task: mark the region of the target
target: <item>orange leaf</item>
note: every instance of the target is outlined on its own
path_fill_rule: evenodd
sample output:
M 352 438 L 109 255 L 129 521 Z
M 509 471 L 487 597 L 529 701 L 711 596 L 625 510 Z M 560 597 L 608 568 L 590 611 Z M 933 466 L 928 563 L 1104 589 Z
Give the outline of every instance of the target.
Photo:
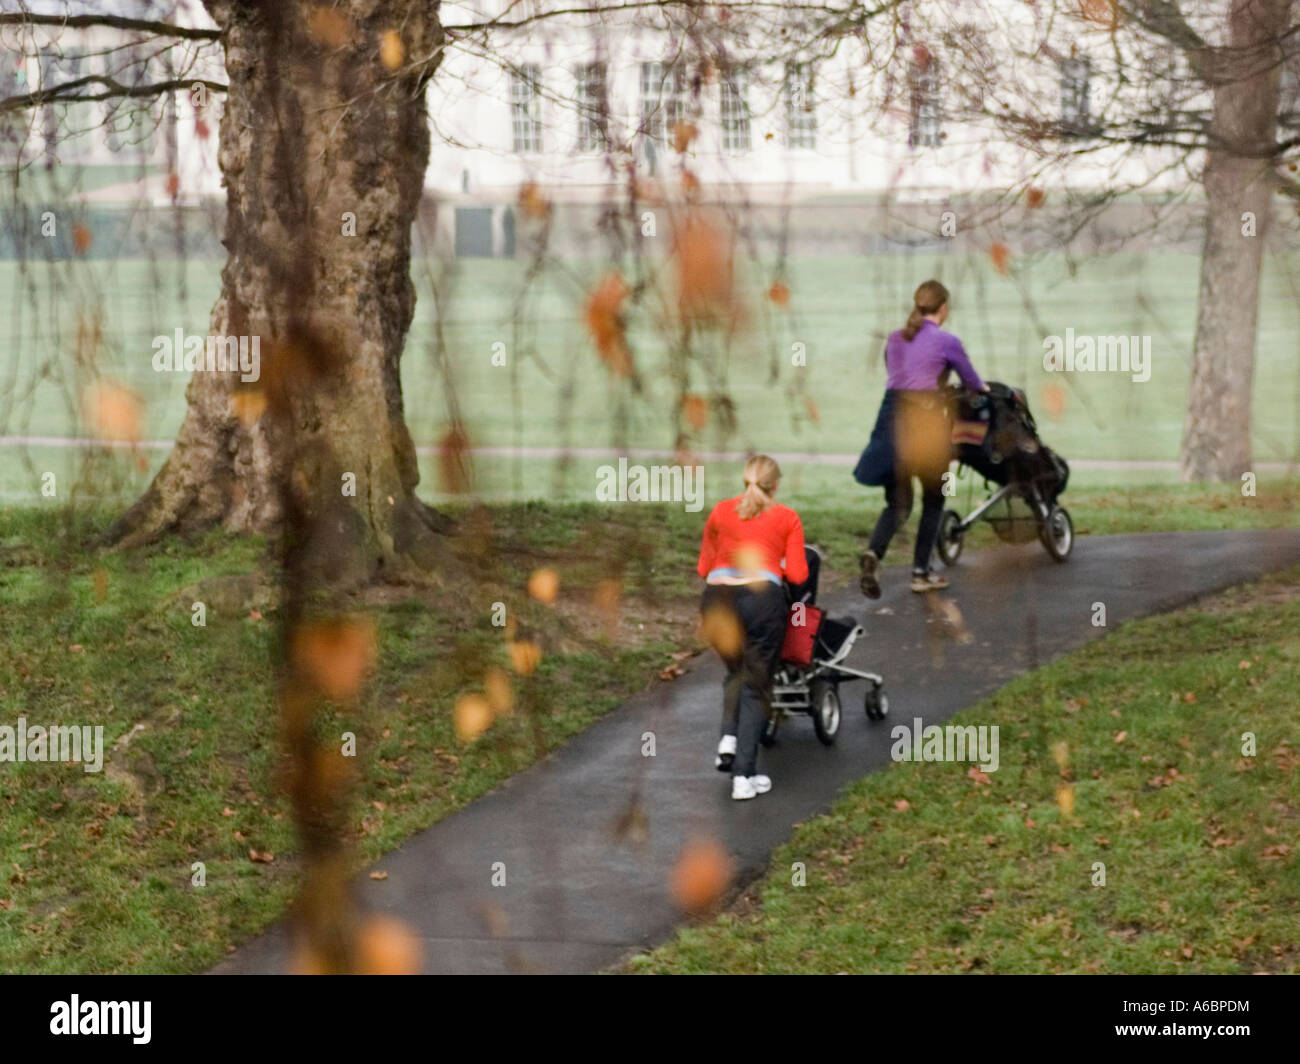
M 114 383 L 105 381 L 88 386 L 83 394 L 83 411 L 97 437 L 118 442 L 138 442 L 140 435 L 141 400 L 131 391 Z
M 230 407 L 232 412 L 245 427 L 250 427 L 258 421 L 266 410 L 267 404 L 266 394 L 261 389 L 249 388 L 241 388 L 231 392 L 230 398 Z
M 508 715 L 512 712 L 513 704 L 513 692 L 508 675 L 502 670 L 498 668 L 490 668 L 484 676 L 484 688 L 487 699 L 494 717 Z
M 552 568 L 542 568 L 534 571 L 530 576 L 528 583 L 528 590 L 531 596 L 544 604 L 552 605 L 556 600 L 560 583 L 560 575 Z
M 469 437 L 461 424 L 454 424 L 444 433 L 438 445 L 438 463 L 440 486 L 443 491 L 449 494 L 463 494 L 470 490 Z
M 343 701 L 357 696 L 365 677 L 373 666 L 376 658 L 376 635 L 373 622 L 368 619 L 350 617 L 308 622 L 295 633 L 293 639 L 293 661 L 300 673 L 325 697 L 333 701 Z
M 541 648 L 537 643 L 529 641 L 515 641 L 508 644 L 508 648 L 512 666 L 519 675 L 531 675 L 536 669 L 541 657 Z
M 708 401 L 702 397 L 697 395 L 688 395 L 683 397 L 682 403 L 683 415 L 690 426 L 697 430 L 704 428 L 708 419 Z
M 697 838 L 687 842 L 670 876 L 670 891 L 677 904 L 687 912 L 696 913 L 706 910 L 720 898 L 731 880 L 733 867 L 732 858 L 716 840 Z
M 401 66 L 404 56 L 404 48 L 399 35 L 395 31 L 389 30 L 383 33 L 380 40 L 380 57 L 382 65 L 389 70 L 394 70 Z
M 1066 395 L 1060 385 L 1053 383 L 1045 386 L 1042 390 L 1042 402 L 1049 415 L 1056 418 L 1062 417 L 1066 408 Z
M 1006 244 L 1001 242 L 995 242 L 990 248 L 989 254 L 995 268 L 999 274 L 1008 275 L 1009 271 L 1010 250 Z
M 472 741 L 485 731 L 490 726 L 493 716 L 491 707 L 487 699 L 478 694 L 463 694 L 457 698 L 453 713 L 455 729 L 458 737 L 464 742 Z
M 343 13 L 333 7 L 317 6 L 307 16 L 307 26 L 309 35 L 319 44 L 329 48 L 339 48 L 347 43 L 350 30 L 350 21 Z
M 418 938 L 402 923 L 390 917 L 375 915 L 367 918 L 358 933 L 356 945 L 356 975 L 417 975 L 421 968 L 421 950 Z
M 679 297 L 679 310 L 684 318 L 707 321 L 733 315 L 736 309 L 733 286 L 733 260 L 731 247 L 721 230 L 701 213 L 691 212 L 678 226 L 673 235 L 672 251 L 677 266 Z
M 632 371 L 631 355 L 626 345 L 624 316 L 622 308 L 629 291 L 627 284 L 617 271 L 611 271 L 604 276 L 591 291 L 584 307 L 584 322 L 595 344 L 600 357 L 612 371 L 621 376 L 630 376 Z
M 550 204 L 543 195 L 538 185 L 533 182 L 528 182 L 521 186 L 519 197 L 519 204 L 521 212 L 528 218 L 534 220 L 540 220 L 546 217 L 550 211 Z

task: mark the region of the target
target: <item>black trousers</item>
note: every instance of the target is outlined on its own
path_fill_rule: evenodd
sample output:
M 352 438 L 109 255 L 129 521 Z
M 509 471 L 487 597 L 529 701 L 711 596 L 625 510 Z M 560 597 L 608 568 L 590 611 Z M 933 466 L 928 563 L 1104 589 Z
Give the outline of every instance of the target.
M 707 585 L 701 603 L 702 615 L 719 609 L 734 621 L 736 634 L 741 638 L 716 640 L 715 647 L 727 667 L 727 676 L 724 681 L 721 735 L 735 735 L 738 740 L 732 776 L 755 776 L 760 736 L 770 710 L 770 687 L 784 639 L 788 608 L 784 589 L 774 583 L 750 585 Z
M 889 544 L 898 528 L 907 522 L 913 506 L 913 489 L 911 476 L 898 475 L 885 485 L 886 507 L 878 519 L 868 547 L 878 558 L 883 559 Z M 942 478 L 938 477 L 922 477 L 922 512 L 914 549 L 914 570 L 928 571 L 930 559 L 937 537 L 938 529 L 943 510 Z

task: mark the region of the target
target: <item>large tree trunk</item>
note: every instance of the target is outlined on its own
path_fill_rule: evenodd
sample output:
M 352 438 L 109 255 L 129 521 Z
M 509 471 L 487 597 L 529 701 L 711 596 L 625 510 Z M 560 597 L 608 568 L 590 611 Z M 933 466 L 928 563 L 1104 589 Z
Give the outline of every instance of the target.
M 1251 468 L 1251 410 L 1259 288 L 1264 241 L 1270 213 L 1281 67 L 1280 37 L 1288 22 L 1289 0 L 1230 0 L 1229 48 L 1213 66 L 1214 103 L 1204 184 L 1207 200 L 1207 226 L 1201 269 L 1197 328 L 1181 460 L 1182 479 L 1190 481 L 1234 481 Z M 1245 214 L 1253 216 L 1255 232 L 1247 236 Z
M 165 532 L 222 524 L 235 531 L 280 532 L 285 520 L 285 484 L 300 496 L 287 504 L 338 512 L 358 550 L 352 562 L 370 575 L 428 555 L 430 531 L 438 520 L 414 495 L 419 471 L 405 420 L 398 364 L 416 302 L 410 275 L 411 228 L 418 209 L 430 149 L 424 87 L 437 62 L 442 39 L 437 0 L 356 0 L 335 8 L 299 0 L 208 0 L 207 7 L 223 30 L 229 89 L 220 128 L 220 164 L 228 198 L 224 240 L 229 256 L 210 324 L 212 335 L 261 337 L 261 382 L 250 390 L 234 374 L 195 372 L 187 390 L 188 410 L 172 452 L 145 495 L 108 532 L 122 545 L 143 542 Z M 355 235 L 343 235 L 346 212 L 355 214 Z M 343 492 L 346 473 L 355 474 L 355 496 Z M 249 423 L 262 401 L 270 403 L 260 419 Z

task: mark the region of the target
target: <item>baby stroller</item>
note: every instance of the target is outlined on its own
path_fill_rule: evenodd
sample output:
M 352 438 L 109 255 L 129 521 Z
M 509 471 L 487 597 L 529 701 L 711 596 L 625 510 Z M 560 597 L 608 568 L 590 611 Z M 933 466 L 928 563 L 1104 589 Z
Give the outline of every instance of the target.
M 990 381 L 987 394 L 950 389 L 955 405 L 953 441 L 959 462 L 999 487 L 964 519 L 954 510 L 946 510 L 941 517 L 936 544 L 937 553 L 946 566 L 955 565 L 961 553 L 966 531 L 980 518 L 987 520 L 1001 539 L 1018 543 L 1037 537 L 1054 560 L 1064 563 L 1072 550 L 1074 535 L 1070 514 L 1056 501 L 1068 483 L 1069 465 L 1039 440 L 1035 423 L 1022 390 Z
M 811 716 L 817 737 L 826 746 L 834 743 L 841 719 L 839 684 L 860 678 L 868 681 L 864 704 L 867 717 L 873 720 L 882 720 L 888 712 L 888 699 L 883 690 L 883 678 L 879 675 L 850 668 L 844 664 L 857 640 L 865 635 L 865 630 L 851 618 L 831 618 L 815 605 L 821 558 L 813 547 L 805 547 L 809 576 L 805 583 L 790 587 L 791 608 L 780 663 L 774 675 L 769 715 L 760 738 L 764 746 L 772 746 L 785 715 L 804 712 Z

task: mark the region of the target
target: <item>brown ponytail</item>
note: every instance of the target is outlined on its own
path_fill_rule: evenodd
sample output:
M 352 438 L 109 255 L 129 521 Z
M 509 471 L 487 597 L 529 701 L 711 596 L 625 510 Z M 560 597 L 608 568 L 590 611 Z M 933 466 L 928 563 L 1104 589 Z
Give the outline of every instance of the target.
M 736 507 L 736 513 L 743 520 L 747 520 L 765 511 L 773 502 L 773 496 L 779 483 L 781 475 L 780 467 L 775 460 L 765 455 L 756 455 L 747 462 L 744 471 L 745 491 Z
M 911 342 L 919 331 L 926 316 L 934 314 L 949 300 L 949 292 L 939 281 L 931 279 L 925 282 L 918 287 L 914 295 L 914 305 L 901 332 L 904 340 Z

